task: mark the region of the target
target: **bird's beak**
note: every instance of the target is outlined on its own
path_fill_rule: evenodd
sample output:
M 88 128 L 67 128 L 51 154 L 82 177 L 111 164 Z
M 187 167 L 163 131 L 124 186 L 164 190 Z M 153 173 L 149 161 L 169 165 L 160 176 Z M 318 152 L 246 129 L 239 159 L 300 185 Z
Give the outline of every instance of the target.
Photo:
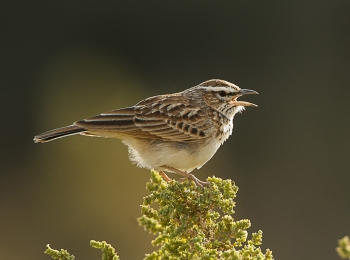
M 258 107 L 257 105 L 249 102 L 241 101 L 237 101 L 237 98 L 244 95 L 249 94 L 257 94 L 259 93 L 253 90 L 245 89 L 241 89 L 237 95 L 235 95 L 230 103 L 235 106 L 247 106 Z

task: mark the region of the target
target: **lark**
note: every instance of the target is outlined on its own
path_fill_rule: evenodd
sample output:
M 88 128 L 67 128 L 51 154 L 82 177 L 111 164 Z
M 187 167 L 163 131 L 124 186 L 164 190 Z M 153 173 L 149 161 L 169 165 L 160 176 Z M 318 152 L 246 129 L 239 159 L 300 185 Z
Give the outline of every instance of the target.
M 140 167 L 158 171 L 167 182 L 171 180 L 164 172 L 171 172 L 179 174 L 194 181 L 196 185 L 207 187 L 208 183 L 200 180 L 190 173 L 195 169 L 199 169 L 211 159 L 218 149 L 232 133 L 234 116 L 249 106 L 258 107 L 254 104 L 236 99 L 247 94 L 259 94 L 255 91 L 241 88 L 229 82 L 218 79 L 212 79 L 178 93 L 154 96 L 143 100 L 133 106 L 114 110 L 89 118 L 75 122 L 71 125 L 52 130 L 35 136 L 34 141 L 39 144 L 64 137 L 78 134 L 88 136 L 114 138 L 119 138 L 128 147 L 130 160 Z

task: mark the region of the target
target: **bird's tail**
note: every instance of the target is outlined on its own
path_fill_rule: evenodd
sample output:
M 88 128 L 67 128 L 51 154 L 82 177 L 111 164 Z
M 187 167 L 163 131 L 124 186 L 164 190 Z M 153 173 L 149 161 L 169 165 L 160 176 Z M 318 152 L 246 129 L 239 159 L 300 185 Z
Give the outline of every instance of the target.
M 73 125 L 69 125 L 71 126 L 68 126 L 52 130 L 38 135 L 34 137 L 34 142 L 37 143 L 50 142 L 48 141 L 54 140 L 59 138 L 76 134 L 86 131 L 86 129 Z

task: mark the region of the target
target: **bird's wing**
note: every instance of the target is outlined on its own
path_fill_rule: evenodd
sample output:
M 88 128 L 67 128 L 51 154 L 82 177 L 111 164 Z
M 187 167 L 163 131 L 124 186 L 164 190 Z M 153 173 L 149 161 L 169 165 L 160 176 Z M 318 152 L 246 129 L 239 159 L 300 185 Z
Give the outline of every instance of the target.
M 75 122 L 74 125 L 82 127 L 88 131 L 105 132 L 117 132 L 141 138 L 160 139 L 167 141 L 191 141 L 205 138 L 208 134 L 206 130 L 209 124 L 207 118 L 206 113 L 200 109 L 191 105 L 179 94 L 175 95 L 165 95 L 153 97 L 144 100 L 132 107 L 123 108 L 104 113 L 97 116 L 80 121 Z

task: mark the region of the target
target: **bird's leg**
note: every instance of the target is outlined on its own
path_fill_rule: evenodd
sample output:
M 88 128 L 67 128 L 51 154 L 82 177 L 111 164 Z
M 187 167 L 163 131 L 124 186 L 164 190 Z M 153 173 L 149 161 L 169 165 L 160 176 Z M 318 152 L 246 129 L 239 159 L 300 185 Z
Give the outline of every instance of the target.
M 169 170 L 170 171 L 174 172 L 191 180 L 194 181 L 195 184 L 202 187 L 205 186 L 210 186 L 210 183 L 208 182 L 204 182 L 195 177 L 194 175 L 177 169 L 167 166 L 161 166 L 161 167 Z
M 159 173 L 163 178 L 166 182 L 170 182 L 172 179 L 166 175 L 163 171 L 159 171 Z

